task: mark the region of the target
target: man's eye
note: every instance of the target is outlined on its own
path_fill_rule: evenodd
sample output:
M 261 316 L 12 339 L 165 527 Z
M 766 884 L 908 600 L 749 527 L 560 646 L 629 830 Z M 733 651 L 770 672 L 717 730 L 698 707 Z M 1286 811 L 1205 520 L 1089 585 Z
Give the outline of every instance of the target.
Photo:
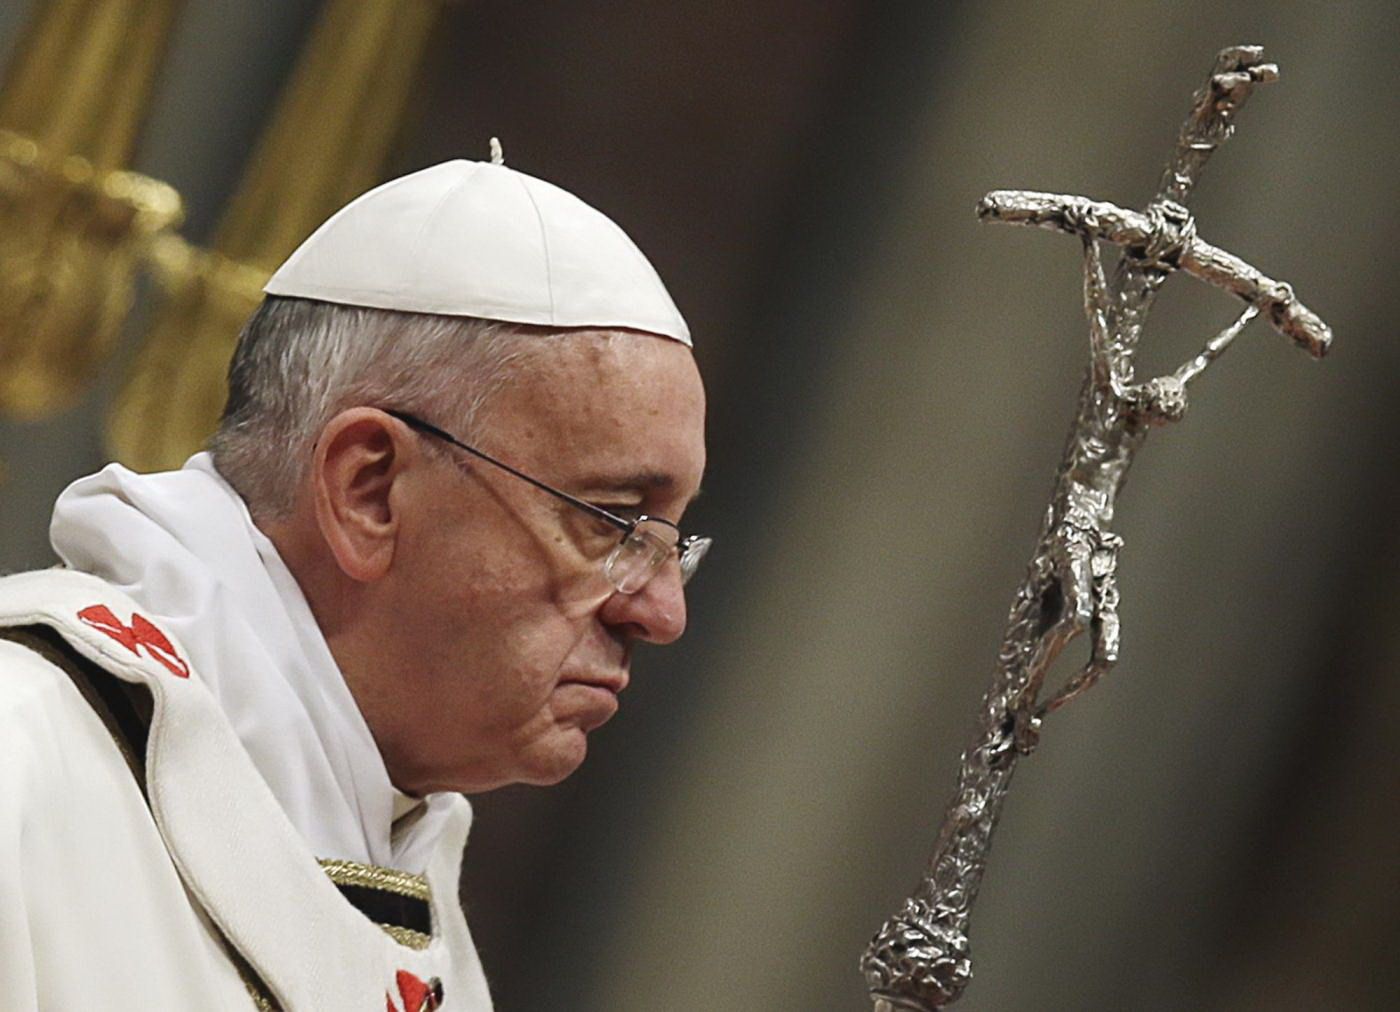
M 594 517 L 589 525 L 592 535 L 601 538 L 609 538 L 617 536 L 620 532 L 616 526 L 598 517 Z
M 641 507 L 636 504 L 624 504 L 590 503 L 595 507 L 624 520 L 633 520 L 642 515 Z
M 619 539 L 623 533 L 618 526 L 602 517 L 581 511 L 570 511 L 574 514 L 569 520 L 581 538 L 598 545 L 609 544 Z M 589 503 L 622 519 L 632 519 L 622 512 L 628 508 Z

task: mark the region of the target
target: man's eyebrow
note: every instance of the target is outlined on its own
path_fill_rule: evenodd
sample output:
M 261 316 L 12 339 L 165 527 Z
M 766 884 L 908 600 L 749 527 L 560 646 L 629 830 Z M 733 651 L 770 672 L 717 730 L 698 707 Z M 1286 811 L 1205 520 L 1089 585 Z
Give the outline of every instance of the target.
M 674 476 L 664 472 L 647 470 L 623 475 L 613 474 L 586 476 L 578 480 L 578 487 L 593 492 L 602 492 L 667 491 L 677 484 Z M 687 502 L 692 502 L 699 497 L 701 490 L 697 489 Z

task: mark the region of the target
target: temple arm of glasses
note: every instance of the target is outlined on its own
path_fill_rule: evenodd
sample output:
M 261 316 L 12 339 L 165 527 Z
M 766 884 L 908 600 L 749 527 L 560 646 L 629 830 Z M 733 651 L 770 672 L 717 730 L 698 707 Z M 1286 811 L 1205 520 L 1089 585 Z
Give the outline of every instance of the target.
M 535 487 L 600 519 L 628 534 L 635 526 L 635 522 L 620 517 L 600 507 L 547 484 L 478 449 L 459 440 L 444 430 L 414 415 L 395 409 L 382 409 L 386 413 L 414 429 L 442 440 L 527 482 Z

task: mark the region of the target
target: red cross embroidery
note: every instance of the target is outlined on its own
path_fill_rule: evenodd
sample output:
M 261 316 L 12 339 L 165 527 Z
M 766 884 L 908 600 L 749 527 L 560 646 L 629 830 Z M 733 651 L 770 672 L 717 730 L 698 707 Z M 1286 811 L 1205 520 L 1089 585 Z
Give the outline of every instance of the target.
M 174 646 L 161 630 L 140 614 L 133 613 L 130 627 L 123 624 L 106 605 L 97 604 L 83 609 L 76 614 L 83 623 L 102 632 L 139 656 L 141 646 L 155 660 L 177 677 L 188 678 L 190 673 L 189 666 L 178 654 Z
M 396 1006 L 390 994 L 386 992 L 386 1012 L 432 1012 L 441 1006 L 443 990 L 440 980 L 435 977 L 426 982 L 406 971 L 400 969 L 396 974 L 396 983 L 402 1003 L 402 1009 Z

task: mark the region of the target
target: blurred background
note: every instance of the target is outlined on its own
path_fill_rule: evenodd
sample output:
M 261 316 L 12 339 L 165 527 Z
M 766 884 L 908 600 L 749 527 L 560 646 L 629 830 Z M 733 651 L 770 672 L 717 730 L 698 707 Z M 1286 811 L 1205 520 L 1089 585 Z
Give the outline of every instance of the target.
M 710 473 L 686 526 L 716 536 L 681 645 L 640 656 L 621 714 L 592 740 L 588 764 L 564 785 L 481 796 L 465 866 L 464 902 L 501 1010 L 867 1009 L 856 961 L 870 935 L 915 883 L 933 840 L 1048 494 L 1086 357 L 1077 242 L 1061 235 L 977 224 L 974 202 L 1000 186 L 1076 192 L 1139 207 L 1150 197 L 1190 98 L 1225 44 L 1262 43 L 1282 79 L 1257 91 L 1192 202 L 1202 236 L 1292 285 L 1337 332 L 1333 355 L 1317 364 L 1259 323 L 1196 385 L 1186 420 L 1151 437 L 1119 502 L 1124 657 L 1106 683 L 1048 722 L 1040 750 L 1019 768 L 972 925 L 976 977 L 962 1009 L 1400 1008 L 1400 751 L 1400 467 L 1400 287 L 1392 282 L 1400 151 L 1400 6 L 1387 2 L 758 1 L 718 3 L 293 0 L 7 0 L 0 12 L 0 569 L 46 566 L 48 505 L 66 483 L 116 457 L 142 468 L 178 463 L 219 409 L 223 361 L 266 273 L 333 207 L 380 180 L 451 157 L 484 158 L 499 134 L 509 165 L 565 186 L 616 219 L 651 257 L 691 324 L 710 393 Z M 1184 276 L 1169 282 L 1147 329 L 1142 368 L 1172 369 L 1234 315 L 1234 301 Z

